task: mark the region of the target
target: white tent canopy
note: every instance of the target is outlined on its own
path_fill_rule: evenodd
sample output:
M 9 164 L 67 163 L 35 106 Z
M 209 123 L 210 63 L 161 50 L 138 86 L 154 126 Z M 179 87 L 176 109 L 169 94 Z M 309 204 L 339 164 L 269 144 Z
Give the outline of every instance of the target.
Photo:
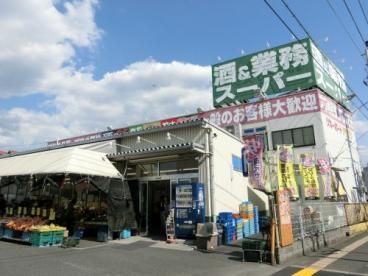
M 109 177 L 114 178 L 121 178 L 121 174 L 108 159 L 104 153 L 83 149 L 77 148 L 66 148 L 35 153 L 4 158 L 0 158 L 0 177 L 7 176 L 27 175 L 46 174 L 53 174 L 62 173 Z

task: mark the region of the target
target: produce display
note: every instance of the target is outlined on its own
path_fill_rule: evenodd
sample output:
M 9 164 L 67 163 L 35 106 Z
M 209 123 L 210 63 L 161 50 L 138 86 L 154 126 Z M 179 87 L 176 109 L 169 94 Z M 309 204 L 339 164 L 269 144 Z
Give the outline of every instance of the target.
M 47 221 L 37 217 L 21 217 L 17 218 L 10 218 L 6 220 L 4 224 L 5 228 L 10 229 L 15 231 L 30 232 L 28 231 L 35 232 L 45 232 L 60 231 L 64 231 L 67 229 L 64 227 L 62 227 L 54 224 L 46 225 Z
M 9 218 L 5 224 L 5 228 L 11 229 L 11 230 L 27 232 L 31 230 L 31 228 L 37 226 L 41 226 L 45 224 L 47 222 L 46 221 L 40 218 L 36 217 L 35 218 L 29 217 L 21 217 L 17 218 Z
M 51 224 L 49 225 L 42 225 L 32 226 L 30 229 L 30 231 L 35 232 L 46 232 L 61 231 L 65 231 L 66 229 L 67 228 L 63 227 L 57 225 Z

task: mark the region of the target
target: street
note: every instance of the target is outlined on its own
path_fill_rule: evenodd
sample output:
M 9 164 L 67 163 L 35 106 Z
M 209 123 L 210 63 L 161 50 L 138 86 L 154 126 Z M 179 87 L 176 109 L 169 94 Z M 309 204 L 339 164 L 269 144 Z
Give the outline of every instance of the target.
M 344 241 L 339 244 L 329 246 L 318 251 L 309 253 L 302 257 L 283 265 L 285 267 L 274 275 L 298 275 L 296 276 L 306 275 L 368 275 L 368 235 L 366 234 L 360 234 Z
M 318 252 L 296 259 L 285 264 L 274 266 L 252 262 L 241 263 L 241 252 L 239 247 L 221 247 L 214 252 L 198 252 L 192 244 L 167 244 L 162 241 L 138 237 L 134 237 L 130 239 L 105 243 L 100 243 L 89 241 L 82 241 L 79 247 L 65 249 L 57 247 L 35 248 L 22 244 L 0 241 L 0 259 L 1 275 L 51 275 L 55 276 L 60 275 L 148 275 L 294 275 L 311 275 L 309 270 L 317 273 L 313 275 L 368 275 L 368 236 L 360 234 L 340 244 L 326 248 Z M 310 266 L 318 262 L 326 263 L 328 259 L 330 263 L 320 271 L 310 270 Z M 358 246 L 351 253 L 344 249 L 349 245 Z M 344 255 L 333 258 L 329 255 L 333 252 Z

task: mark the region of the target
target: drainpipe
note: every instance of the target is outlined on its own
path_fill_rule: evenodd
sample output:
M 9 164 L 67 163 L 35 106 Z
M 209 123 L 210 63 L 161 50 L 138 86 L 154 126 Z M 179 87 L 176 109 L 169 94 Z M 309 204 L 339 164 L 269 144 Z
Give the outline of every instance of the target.
M 206 173 L 206 177 L 208 196 L 208 209 L 207 216 L 210 218 L 212 218 L 212 195 L 211 197 L 212 192 L 212 188 L 210 161 L 209 139 L 210 135 L 210 129 L 205 129 L 205 162 L 206 170 L 205 168 Z
M 215 201 L 215 191 L 214 174 L 214 170 L 213 151 L 213 143 L 212 130 L 210 129 L 208 129 L 209 147 L 209 156 L 210 176 L 210 185 L 211 189 L 210 190 L 211 202 L 211 206 L 212 218 L 213 222 L 216 222 L 216 217 L 215 210 L 216 206 Z

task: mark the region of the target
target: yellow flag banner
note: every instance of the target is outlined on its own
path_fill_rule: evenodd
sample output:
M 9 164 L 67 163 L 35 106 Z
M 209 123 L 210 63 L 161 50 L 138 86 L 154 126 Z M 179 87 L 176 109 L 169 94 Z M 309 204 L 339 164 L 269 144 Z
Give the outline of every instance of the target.
M 308 198 L 312 198 L 319 197 L 319 184 L 318 180 L 316 167 L 315 167 L 313 155 L 310 153 L 305 153 L 300 155 L 300 162 L 299 166 L 304 188 L 305 197 Z
M 288 190 L 290 197 L 295 198 L 299 198 L 298 192 L 297 185 L 295 177 L 293 159 L 293 150 L 292 145 L 277 145 L 277 174 L 278 180 L 279 190 Z

